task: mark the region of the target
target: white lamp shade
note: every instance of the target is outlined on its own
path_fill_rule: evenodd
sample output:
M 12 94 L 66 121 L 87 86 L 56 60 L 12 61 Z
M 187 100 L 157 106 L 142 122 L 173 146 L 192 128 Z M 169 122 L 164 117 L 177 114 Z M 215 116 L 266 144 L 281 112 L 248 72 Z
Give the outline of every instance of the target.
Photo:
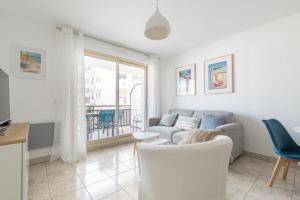
M 164 39 L 169 36 L 170 31 L 170 27 L 169 23 L 166 18 L 162 15 L 161 14 L 157 8 L 154 14 L 153 14 L 147 22 L 145 28 L 144 35 L 148 38 L 152 40 L 160 40 Z

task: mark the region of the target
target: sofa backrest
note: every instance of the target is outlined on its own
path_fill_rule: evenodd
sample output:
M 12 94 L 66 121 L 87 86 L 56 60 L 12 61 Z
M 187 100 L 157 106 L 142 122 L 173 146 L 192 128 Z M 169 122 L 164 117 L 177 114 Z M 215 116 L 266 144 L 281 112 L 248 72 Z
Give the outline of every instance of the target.
M 200 118 L 201 118 L 204 113 L 206 114 L 210 114 L 218 116 L 224 116 L 225 118 L 225 124 L 231 123 L 235 121 L 234 118 L 234 116 L 232 112 L 224 111 L 208 110 L 196 110 L 195 112 L 194 110 L 193 117 Z
M 207 110 L 197 110 L 179 109 L 170 109 L 168 113 L 173 114 L 177 114 L 181 116 L 190 117 L 194 117 L 198 118 L 202 119 L 201 118 L 204 113 L 207 114 L 212 114 L 218 116 L 224 116 L 225 118 L 225 124 L 231 123 L 235 121 L 234 116 L 235 115 L 231 112 L 227 111 Z
M 177 114 L 181 116 L 188 117 L 192 117 L 194 112 L 193 110 L 181 109 L 170 109 L 168 113 L 171 114 Z

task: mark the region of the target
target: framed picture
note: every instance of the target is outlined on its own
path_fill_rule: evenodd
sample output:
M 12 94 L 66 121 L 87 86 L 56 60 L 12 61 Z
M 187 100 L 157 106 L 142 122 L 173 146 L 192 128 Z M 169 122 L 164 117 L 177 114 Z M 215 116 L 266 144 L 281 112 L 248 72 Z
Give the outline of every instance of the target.
M 233 91 L 233 61 L 232 63 L 233 56 L 232 54 L 208 60 L 204 62 L 205 86 L 205 94 L 213 94 L 228 93 L 232 93 Z
M 45 79 L 46 77 L 46 53 L 45 51 L 36 49 L 18 46 L 14 46 L 13 49 L 11 59 L 11 71 L 13 76 L 18 78 L 39 79 Z
M 196 69 L 195 64 L 192 64 L 177 68 L 176 71 L 177 92 L 178 97 L 179 96 L 186 95 L 195 95 L 196 88 L 195 71 Z

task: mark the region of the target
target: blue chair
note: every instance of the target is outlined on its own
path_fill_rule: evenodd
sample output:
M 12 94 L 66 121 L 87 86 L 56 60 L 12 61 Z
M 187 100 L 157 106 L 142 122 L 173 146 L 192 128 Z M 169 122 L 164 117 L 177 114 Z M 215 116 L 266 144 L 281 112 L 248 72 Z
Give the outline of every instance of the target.
M 104 134 L 104 129 L 108 130 L 107 131 L 107 137 L 109 134 L 109 129 L 112 128 L 112 134 L 114 137 L 114 133 L 115 111 L 113 110 L 101 110 L 99 113 L 98 124 L 98 128 L 101 128 Z M 99 129 L 98 129 L 98 133 L 99 133 Z
M 300 161 L 300 148 L 295 142 L 284 127 L 278 120 L 274 119 L 270 119 L 268 120 L 263 120 L 264 124 L 265 124 L 270 135 L 271 139 L 273 143 L 273 148 L 275 152 L 279 157 L 276 164 L 269 182 L 269 186 L 271 187 L 274 183 L 277 176 L 282 166 L 284 166 L 283 179 L 287 178 L 288 171 L 290 163 L 294 163 Z

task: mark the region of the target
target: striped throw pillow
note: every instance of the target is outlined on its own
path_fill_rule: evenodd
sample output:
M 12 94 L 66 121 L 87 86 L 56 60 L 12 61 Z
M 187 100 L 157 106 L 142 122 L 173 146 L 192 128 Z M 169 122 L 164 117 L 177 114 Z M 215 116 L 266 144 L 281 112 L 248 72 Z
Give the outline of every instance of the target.
M 183 130 L 189 130 L 198 128 L 200 121 L 200 119 L 199 118 L 191 117 L 187 117 L 179 116 L 175 125 L 175 127 Z

